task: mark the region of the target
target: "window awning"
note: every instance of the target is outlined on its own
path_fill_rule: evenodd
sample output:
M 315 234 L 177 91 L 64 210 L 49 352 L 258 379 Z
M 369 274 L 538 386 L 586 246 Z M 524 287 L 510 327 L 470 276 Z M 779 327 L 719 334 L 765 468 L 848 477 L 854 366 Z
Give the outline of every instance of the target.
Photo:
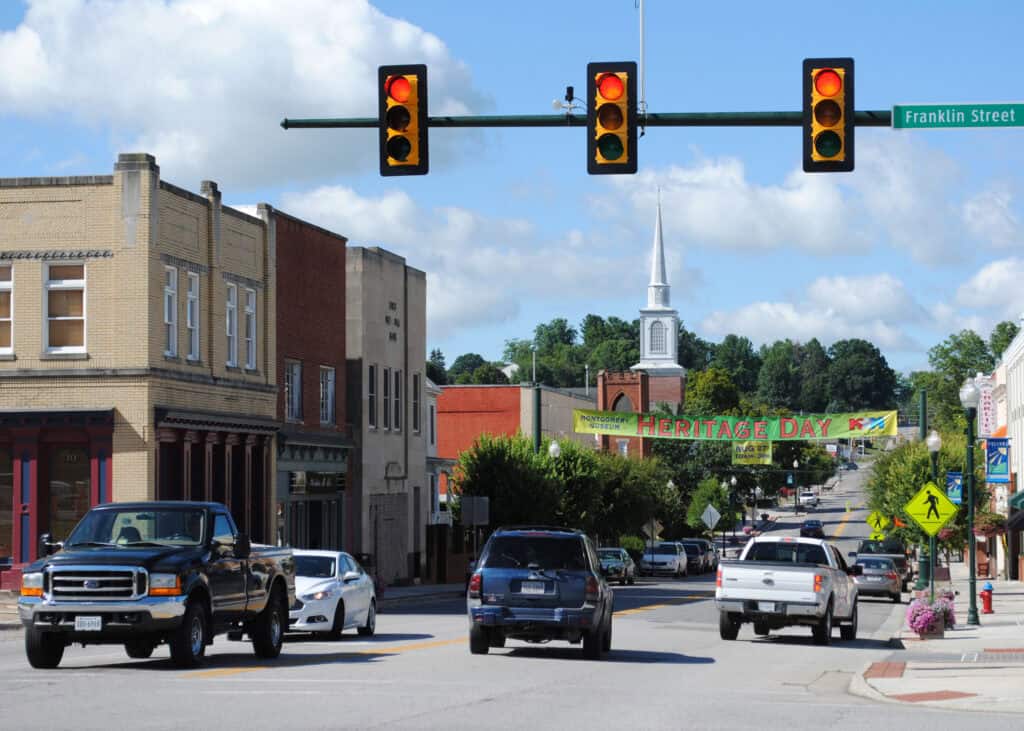
M 1008 521 L 1006 527 L 1008 532 L 1024 531 L 1024 511 L 1017 511 Z
M 1009 499 L 1009 503 L 1010 507 L 1015 508 L 1019 510 L 1024 510 L 1024 491 L 1020 491 L 1012 495 Z

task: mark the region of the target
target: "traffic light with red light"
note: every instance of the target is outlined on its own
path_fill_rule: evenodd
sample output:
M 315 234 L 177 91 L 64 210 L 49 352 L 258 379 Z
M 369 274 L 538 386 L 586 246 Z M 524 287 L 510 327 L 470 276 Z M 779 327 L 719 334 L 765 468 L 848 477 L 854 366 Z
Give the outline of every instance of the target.
M 637 172 L 637 66 L 635 62 L 590 63 L 587 67 L 587 166 L 589 174 L 632 174 Z
M 427 72 L 424 64 L 380 66 L 378 72 L 380 161 L 380 175 L 385 176 L 410 175 L 423 175 L 428 173 Z
M 817 58 L 803 60 L 803 168 L 805 172 L 848 172 L 854 170 L 854 62 L 852 58 Z

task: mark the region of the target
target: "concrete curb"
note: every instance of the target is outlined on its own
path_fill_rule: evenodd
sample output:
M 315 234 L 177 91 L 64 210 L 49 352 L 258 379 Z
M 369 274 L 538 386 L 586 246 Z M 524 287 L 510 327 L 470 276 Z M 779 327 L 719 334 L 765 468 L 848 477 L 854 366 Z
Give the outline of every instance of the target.
M 860 672 L 855 672 L 852 677 L 848 689 L 849 694 L 865 698 L 877 702 L 902 705 L 910 705 L 897 700 L 890 698 L 876 689 L 863 677 L 863 673 L 867 671 L 871 664 L 867 664 Z

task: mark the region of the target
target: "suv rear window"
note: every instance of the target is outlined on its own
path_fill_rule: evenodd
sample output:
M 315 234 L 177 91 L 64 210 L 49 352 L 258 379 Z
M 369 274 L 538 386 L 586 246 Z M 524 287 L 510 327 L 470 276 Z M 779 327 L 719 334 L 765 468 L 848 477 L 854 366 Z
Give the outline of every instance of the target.
M 577 536 L 565 537 L 514 535 L 494 536 L 489 542 L 487 549 L 481 560 L 481 568 L 526 568 L 532 564 L 544 569 L 582 570 L 588 568 L 582 540 Z
M 828 565 L 826 554 L 821 546 L 815 545 L 781 542 L 767 542 L 763 543 L 755 543 L 746 555 L 745 560 L 786 562 Z

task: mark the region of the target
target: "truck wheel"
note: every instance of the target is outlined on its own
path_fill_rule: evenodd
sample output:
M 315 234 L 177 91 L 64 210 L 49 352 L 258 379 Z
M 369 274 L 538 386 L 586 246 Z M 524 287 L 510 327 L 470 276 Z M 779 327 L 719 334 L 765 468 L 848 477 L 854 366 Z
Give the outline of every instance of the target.
M 490 646 L 490 640 L 487 630 L 474 624 L 470 626 L 469 637 L 470 652 L 473 654 L 487 654 Z
M 855 603 L 852 614 L 849 624 L 841 625 L 840 629 L 841 635 L 841 639 L 845 641 L 851 641 L 856 640 L 858 625 L 858 611 Z
M 502 648 L 505 646 L 506 640 L 505 634 L 501 631 L 497 630 L 491 630 L 489 634 L 489 646 L 492 648 Z
M 367 613 L 366 624 L 363 626 L 357 628 L 358 634 L 362 636 L 372 636 L 375 632 L 376 603 L 372 599 Z
M 740 623 L 732 619 L 727 612 L 720 612 L 720 619 L 719 626 L 721 639 L 731 641 L 737 638 L 740 626 Z
M 134 659 L 146 659 L 150 657 L 154 651 L 157 643 L 148 639 L 134 639 L 125 643 L 125 649 L 128 656 Z
M 609 619 L 607 630 L 604 634 L 603 644 L 602 645 L 602 651 L 605 653 L 610 652 L 611 648 L 612 640 L 612 621 L 613 620 Z
M 755 621 L 753 624 L 753 629 L 755 634 L 761 636 L 766 636 L 770 634 L 770 631 L 768 623 L 764 621 Z
M 207 631 L 205 611 L 199 602 L 194 601 L 188 603 L 182 623 L 172 634 L 168 642 L 170 648 L 172 663 L 179 668 L 191 668 L 197 666 L 205 653 Z
M 594 628 L 584 634 L 583 639 L 583 654 L 586 659 L 591 660 L 601 660 L 605 631 L 601 629 Z
M 34 627 L 28 626 L 25 631 L 25 649 L 27 658 L 31 666 L 38 669 L 52 669 L 58 666 L 62 658 L 65 646 L 63 637 L 55 633 L 44 633 Z
M 249 632 L 255 655 L 260 658 L 271 659 L 278 657 L 281 651 L 285 626 L 287 621 L 287 606 L 280 589 L 274 588 L 271 593 L 266 606 L 250 627 Z
M 818 623 L 812 627 L 812 634 L 814 643 L 818 645 L 826 645 L 830 644 L 832 632 L 832 607 L 831 602 L 827 607 L 825 614 Z

